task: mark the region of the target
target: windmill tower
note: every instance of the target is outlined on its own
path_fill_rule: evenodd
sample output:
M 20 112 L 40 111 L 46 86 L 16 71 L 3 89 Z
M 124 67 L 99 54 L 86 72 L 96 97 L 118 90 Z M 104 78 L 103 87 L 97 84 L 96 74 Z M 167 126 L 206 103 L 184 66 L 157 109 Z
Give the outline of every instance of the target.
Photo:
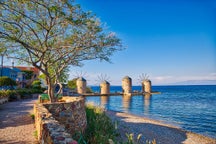
M 132 80 L 129 76 L 125 76 L 122 80 L 122 86 L 123 94 L 131 94 L 132 90 Z
M 76 78 L 77 76 L 76 84 L 77 88 L 77 92 L 78 94 L 82 94 L 86 93 L 87 82 L 86 79 L 83 78 L 84 74 L 81 72 L 82 73 L 78 74 L 77 74 Z
M 151 86 L 152 88 L 151 82 L 148 75 L 147 74 L 143 74 L 139 76 L 139 80 L 141 81 L 142 85 L 142 92 L 151 93 L 152 89 Z
M 103 95 L 110 94 L 110 83 L 108 82 L 109 80 L 108 81 L 109 77 L 106 75 L 100 74 L 102 75 L 98 76 L 98 78 L 100 82 L 100 92 L 102 95 L 105 94 Z

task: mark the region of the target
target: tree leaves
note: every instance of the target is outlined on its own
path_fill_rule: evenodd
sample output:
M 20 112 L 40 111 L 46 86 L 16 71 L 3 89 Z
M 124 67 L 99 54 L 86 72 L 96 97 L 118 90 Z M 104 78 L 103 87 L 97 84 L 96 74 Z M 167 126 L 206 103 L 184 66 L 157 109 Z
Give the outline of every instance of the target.
M 108 61 L 110 61 L 110 57 L 113 53 L 122 49 L 120 39 L 104 30 L 99 19 L 92 13 L 83 11 L 80 5 L 75 4 L 73 0 L 65 0 L 61 1 L 55 0 L 46 0 L 42 1 L 38 0 L 12 0 L 8 1 L 0 1 L 0 42 L 2 46 L 8 48 L 10 56 L 23 62 L 31 64 L 43 72 L 47 80 L 52 83 L 59 81 L 61 77 L 69 66 L 81 66 L 83 61 L 87 60 L 98 59 Z

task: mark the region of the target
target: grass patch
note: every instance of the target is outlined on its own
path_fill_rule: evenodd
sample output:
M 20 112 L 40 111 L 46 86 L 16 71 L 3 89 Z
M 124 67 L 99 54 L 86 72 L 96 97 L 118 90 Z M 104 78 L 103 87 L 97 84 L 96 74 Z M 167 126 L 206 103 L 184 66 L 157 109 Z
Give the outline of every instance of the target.
M 38 134 L 36 129 L 33 134 L 33 136 L 37 139 L 38 138 Z
M 110 118 L 106 115 L 103 108 L 97 107 L 91 104 L 87 104 L 86 106 L 87 128 L 85 132 L 85 134 L 77 133 L 72 137 L 80 144 L 141 144 L 140 139 L 142 135 L 140 134 L 136 137 L 135 138 L 133 134 L 126 134 L 127 138 L 127 142 L 121 142 L 117 141 L 118 136 L 121 134 L 117 133 L 117 127 L 118 123 L 117 121 L 113 123 Z M 149 142 L 147 139 L 146 144 L 156 144 L 156 140 L 150 141 Z
M 98 143 L 105 144 L 109 143 L 109 141 L 111 138 L 114 142 L 118 135 L 116 132 L 114 125 L 110 119 L 106 115 L 103 109 L 99 107 L 96 107 L 91 105 L 87 105 L 86 108 L 87 124 L 87 128 L 84 135 L 83 135 L 79 133 L 76 134 L 75 137 L 79 144 L 94 144 Z
M 30 117 L 33 119 L 31 120 L 35 120 L 35 115 L 34 114 L 30 114 Z

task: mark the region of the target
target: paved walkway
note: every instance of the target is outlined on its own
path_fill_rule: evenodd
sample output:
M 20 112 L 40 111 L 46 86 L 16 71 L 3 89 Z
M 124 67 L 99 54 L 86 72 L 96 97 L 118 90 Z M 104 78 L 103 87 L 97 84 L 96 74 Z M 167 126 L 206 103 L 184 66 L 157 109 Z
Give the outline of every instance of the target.
M 33 113 L 33 103 L 37 100 L 35 99 L 26 99 L 24 100 L 17 101 L 13 102 L 10 102 L 0 105 L 0 144 L 37 144 L 37 141 L 34 135 L 35 130 L 34 125 L 34 121 L 29 114 Z

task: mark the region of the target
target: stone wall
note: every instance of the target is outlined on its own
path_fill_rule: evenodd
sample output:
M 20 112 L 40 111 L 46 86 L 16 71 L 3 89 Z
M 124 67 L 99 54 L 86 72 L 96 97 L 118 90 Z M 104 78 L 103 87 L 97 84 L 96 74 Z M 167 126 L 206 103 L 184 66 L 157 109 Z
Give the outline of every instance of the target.
M 85 129 L 87 124 L 85 109 L 84 102 L 84 98 L 74 98 L 71 97 L 67 98 L 63 98 L 63 102 L 54 103 L 50 104 L 36 104 L 34 105 L 36 129 L 38 133 L 38 138 L 39 142 L 44 143 L 54 144 L 61 143 L 69 144 L 70 143 L 75 143 L 77 142 L 72 139 L 72 135 L 76 132 L 84 132 Z

